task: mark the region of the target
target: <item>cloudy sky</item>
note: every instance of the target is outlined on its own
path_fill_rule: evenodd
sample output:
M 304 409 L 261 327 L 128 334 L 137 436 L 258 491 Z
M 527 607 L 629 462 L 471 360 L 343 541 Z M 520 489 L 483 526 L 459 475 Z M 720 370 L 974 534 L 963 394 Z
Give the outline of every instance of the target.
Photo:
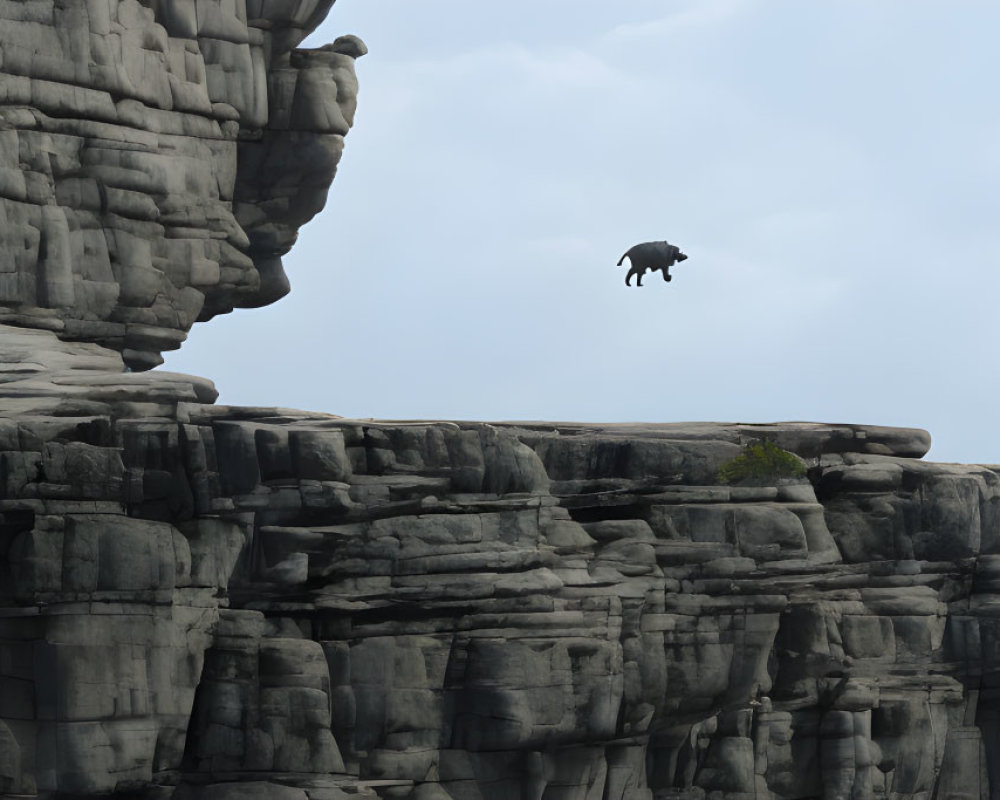
M 932 460 L 1000 463 L 995 309 L 1000 301 L 1000 105 L 996 100 L 1000 6 L 995 0 L 550 0 L 340 0 L 311 45 L 353 32 L 366 40 L 371 53 L 357 63 L 362 87 L 358 118 L 326 210 L 302 231 L 299 244 L 286 261 L 293 293 L 270 309 L 242 311 L 195 328 L 182 352 L 168 356 L 166 368 L 212 377 L 224 403 L 308 408 L 352 417 L 625 421 L 827 421 L 924 427 L 934 435 Z M 618 258 L 634 242 L 667 238 L 689 253 L 669 284 L 652 272 L 642 288 L 626 287 Z

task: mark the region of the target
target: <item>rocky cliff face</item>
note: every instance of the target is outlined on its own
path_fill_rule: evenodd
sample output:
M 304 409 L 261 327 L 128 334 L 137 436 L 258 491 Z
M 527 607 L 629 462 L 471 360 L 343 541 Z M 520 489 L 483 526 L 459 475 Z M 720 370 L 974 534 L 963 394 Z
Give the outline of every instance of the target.
M 128 366 L 141 370 L 162 362 L 160 352 L 178 347 L 193 323 L 233 309 L 270 303 L 289 290 L 280 262 L 301 226 L 322 207 L 354 115 L 357 89 L 353 61 L 365 51 L 361 41 L 349 35 L 320 50 L 295 50 L 296 46 L 326 15 L 335 0 L 78 0 L 20 0 L 0 2 L 0 321 L 56 331 L 62 338 L 100 343 L 122 352 Z
M 13 795 L 138 793 L 142 797 L 417 798 L 913 798 L 990 796 L 998 740 L 996 580 L 1000 478 L 988 467 L 925 464 L 926 434 L 860 426 L 590 425 L 361 422 L 296 411 L 216 407 L 210 383 L 165 373 L 121 374 L 119 355 L 93 346 L 86 360 L 47 332 L 6 329 L 1 338 L 9 380 L 1 386 L 0 460 L 3 470 L 0 535 L 0 792 Z M 810 477 L 754 486 L 720 486 L 715 475 L 745 442 L 766 438 L 803 456 Z
M 993 468 L 925 463 L 928 437 L 920 431 L 849 425 L 601 425 L 358 421 L 291 410 L 219 407 L 210 381 L 155 371 L 134 373 L 180 342 L 195 319 L 272 300 L 288 288 L 279 264 L 299 225 L 321 206 L 355 109 L 353 62 L 364 46 L 351 36 L 317 52 L 294 49 L 333 2 L 225 0 L 0 0 L 0 797 L 312 800 L 766 800 L 983 799 L 1000 796 L 1000 480 Z M 765 440 L 799 455 L 807 476 L 727 486 L 718 471 L 750 442 Z

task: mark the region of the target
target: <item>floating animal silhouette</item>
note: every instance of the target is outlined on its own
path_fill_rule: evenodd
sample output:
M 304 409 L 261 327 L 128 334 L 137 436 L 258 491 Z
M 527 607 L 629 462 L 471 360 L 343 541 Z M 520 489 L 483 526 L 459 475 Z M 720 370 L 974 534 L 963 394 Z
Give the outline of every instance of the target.
M 641 286 L 642 277 L 648 271 L 661 270 L 664 280 L 669 281 L 673 278 L 669 273 L 669 268 L 677 263 L 686 260 L 687 256 L 676 246 L 664 241 L 657 241 L 637 244 L 629 249 L 617 263 L 620 267 L 627 256 L 631 265 L 625 279 L 626 285 L 631 285 L 630 280 L 634 274 L 637 278 L 636 286 Z

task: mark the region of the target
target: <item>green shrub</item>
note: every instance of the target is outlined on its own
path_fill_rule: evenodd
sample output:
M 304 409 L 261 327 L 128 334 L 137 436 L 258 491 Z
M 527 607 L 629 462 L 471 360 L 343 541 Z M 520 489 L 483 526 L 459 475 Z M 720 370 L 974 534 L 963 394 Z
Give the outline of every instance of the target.
M 721 466 L 718 473 L 719 482 L 730 484 L 742 483 L 755 484 L 766 484 L 782 478 L 803 478 L 806 472 L 804 463 L 797 456 L 778 447 L 772 442 L 766 440 L 748 443 L 741 454 Z

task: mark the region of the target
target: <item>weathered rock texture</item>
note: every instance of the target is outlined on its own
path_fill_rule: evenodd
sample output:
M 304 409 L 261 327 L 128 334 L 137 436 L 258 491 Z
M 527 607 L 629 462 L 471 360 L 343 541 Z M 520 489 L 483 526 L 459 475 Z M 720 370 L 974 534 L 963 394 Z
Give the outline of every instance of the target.
M 288 290 L 280 259 L 295 240 L 297 229 L 322 207 L 354 115 L 357 89 L 353 63 L 365 47 L 350 35 L 320 50 L 295 50 L 296 45 L 328 14 L 332 0 L 0 0 L 0 321 L 57 331 L 62 338 L 101 343 L 123 353 L 126 363 L 137 370 L 161 363 L 160 352 L 178 347 L 193 323 L 233 309 L 270 303 Z
M 180 375 L 124 372 L 153 364 L 200 318 L 273 300 L 288 288 L 279 262 L 301 224 L 321 206 L 355 108 L 353 61 L 365 48 L 351 36 L 315 52 L 294 48 L 328 11 L 333 0 L 0 0 L 0 798 L 109 796 L 182 800 L 703 800 L 981 800 L 1000 795 L 1000 480 L 992 468 L 924 463 L 928 436 L 918 431 L 843 425 L 596 425 L 357 421 L 298 411 L 219 407 L 211 382 Z M 766 438 L 803 457 L 809 478 L 760 486 L 720 486 L 717 470 L 749 441 Z
M 94 346 L 86 357 L 47 331 L 0 331 L 5 367 L 0 428 L 0 794 L 93 796 L 117 791 L 158 798 L 469 798 L 984 798 L 1000 783 L 999 605 L 1000 479 L 991 468 L 918 461 L 928 442 L 923 432 L 858 426 L 588 425 L 357 421 L 299 412 L 214 406 L 212 385 L 180 375 L 120 373 L 120 355 Z M 716 471 L 748 441 L 765 437 L 803 456 L 810 478 L 764 486 L 719 486 Z

